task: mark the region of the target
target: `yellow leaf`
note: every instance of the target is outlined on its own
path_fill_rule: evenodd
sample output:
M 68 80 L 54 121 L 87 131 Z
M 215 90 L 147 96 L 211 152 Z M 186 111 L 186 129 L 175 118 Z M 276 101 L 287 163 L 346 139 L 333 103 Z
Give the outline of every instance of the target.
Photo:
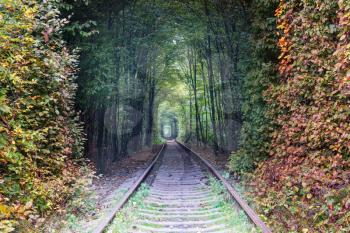
M 10 207 L 6 206 L 7 205 L 0 204 L 0 213 L 4 215 L 5 215 L 6 218 L 10 217 L 11 211 Z

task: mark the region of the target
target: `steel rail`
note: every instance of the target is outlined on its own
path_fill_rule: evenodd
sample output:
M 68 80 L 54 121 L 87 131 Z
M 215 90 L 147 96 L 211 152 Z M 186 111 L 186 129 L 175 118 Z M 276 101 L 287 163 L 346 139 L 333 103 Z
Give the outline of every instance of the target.
M 111 223 L 117 213 L 126 203 L 130 198 L 132 195 L 138 188 L 143 181 L 144 181 L 151 171 L 155 164 L 158 160 L 163 151 L 166 146 L 164 143 L 162 147 L 155 157 L 152 162 L 142 174 L 138 179 L 128 190 L 122 198 L 114 208 L 102 222 L 94 229 L 93 233 L 102 233 L 106 230 L 107 226 Z
M 244 211 L 255 225 L 260 228 L 263 233 L 272 233 L 272 232 L 267 226 L 259 217 L 254 211 L 248 204 L 245 200 L 241 198 L 239 194 L 222 175 L 205 159 L 185 145 L 180 142 L 176 140 L 176 142 L 186 150 L 200 159 L 209 169 L 224 185 L 231 196 L 239 205 Z

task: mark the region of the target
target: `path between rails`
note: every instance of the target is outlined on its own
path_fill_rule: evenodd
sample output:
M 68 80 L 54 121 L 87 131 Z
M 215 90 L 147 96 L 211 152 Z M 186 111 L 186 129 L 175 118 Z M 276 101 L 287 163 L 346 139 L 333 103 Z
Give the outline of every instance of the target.
M 131 232 L 151 232 L 155 233 L 166 232 L 168 233 L 173 232 L 181 233 L 188 232 L 198 233 L 211 232 L 215 233 L 226 232 L 231 232 L 225 222 L 223 211 L 218 204 L 218 199 L 214 196 L 209 187 L 207 173 L 195 159 L 175 142 L 168 142 L 161 164 L 150 187 L 150 192 L 145 201 L 145 206 L 140 210 L 141 216 L 137 221 L 133 223 Z

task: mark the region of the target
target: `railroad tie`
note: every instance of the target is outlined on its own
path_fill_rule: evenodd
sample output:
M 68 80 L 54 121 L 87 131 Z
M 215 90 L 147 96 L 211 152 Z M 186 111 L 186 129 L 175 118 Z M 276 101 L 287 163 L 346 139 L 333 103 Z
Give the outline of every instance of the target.
M 163 232 L 170 233 L 183 233 L 187 232 L 196 233 L 218 233 L 231 232 L 225 222 L 225 218 L 221 208 L 220 208 L 218 199 L 213 195 L 208 184 L 208 179 L 205 173 L 197 162 L 176 143 L 169 143 L 161 164 L 154 180 L 150 188 L 149 196 L 145 198 L 145 205 L 140 211 L 140 217 L 132 226 L 131 233 L 141 232 L 146 233 L 146 232 L 159 233 Z

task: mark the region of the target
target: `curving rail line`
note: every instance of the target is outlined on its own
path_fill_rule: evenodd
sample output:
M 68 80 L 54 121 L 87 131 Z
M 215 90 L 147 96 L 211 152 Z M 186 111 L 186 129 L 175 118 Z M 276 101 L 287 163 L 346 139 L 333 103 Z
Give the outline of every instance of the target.
M 112 221 L 116 214 L 124 205 L 141 184 L 151 172 L 157 161 L 160 165 L 156 172 L 155 178 L 152 183 L 149 196 L 145 200 L 146 207 L 141 209 L 142 219 L 134 223 L 130 232 L 208 232 L 231 232 L 226 225 L 219 208 L 215 204 L 215 199 L 206 183 L 207 179 L 202 164 L 216 177 L 222 182 L 231 196 L 239 205 L 244 211 L 251 221 L 264 233 L 271 233 L 271 231 L 235 190 L 220 174 L 209 162 L 186 146 L 179 142 L 173 141 L 163 145 L 161 149 L 152 162 L 105 220 L 99 224 L 93 233 L 102 233 Z

